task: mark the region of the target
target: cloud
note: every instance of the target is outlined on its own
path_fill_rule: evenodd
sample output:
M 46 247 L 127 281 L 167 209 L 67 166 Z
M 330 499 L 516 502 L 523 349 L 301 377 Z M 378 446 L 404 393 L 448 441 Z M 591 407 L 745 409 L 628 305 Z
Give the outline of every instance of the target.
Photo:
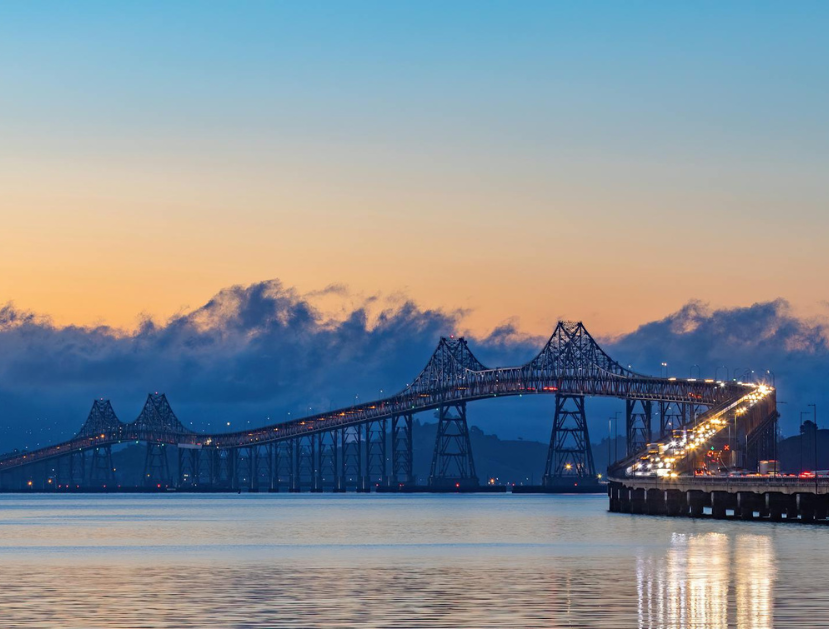
M 147 317 L 134 333 L 100 327 L 57 327 L 47 318 L 6 305 L 0 308 L 0 425 L 4 442 L 0 450 L 55 441 L 72 435 L 81 424 L 94 397 L 108 397 L 123 421 L 135 418 L 148 391 L 166 391 L 180 419 L 198 429 L 258 424 L 285 419 L 287 415 L 326 410 L 400 390 L 420 372 L 440 337 L 462 330 L 464 311 L 427 310 L 398 294 L 391 297 L 354 295 L 340 285 L 306 296 L 275 280 L 224 289 L 204 305 L 160 323 Z M 714 309 L 695 301 L 660 321 L 646 323 L 629 335 L 599 341 L 613 357 L 645 373 L 658 374 L 660 362 L 668 362 L 672 375 L 685 376 L 698 369 L 704 376 L 751 369 L 774 372 L 791 423 L 805 404 L 815 402 L 825 410 L 829 404 L 821 388 L 829 361 L 826 324 L 797 319 L 783 300 L 730 309 Z M 495 400 L 469 407 L 472 422 L 506 437 L 549 438 L 553 400 Z M 508 321 L 483 337 L 468 339 L 475 354 L 488 366 L 521 364 L 533 357 L 546 339 L 522 333 L 516 321 Z M 604 435 L 607 414 L 616 402 L 591 400 L 588 405 L 592 424 L 600 421 L 593 434 L 594 441 Z M 318 306 L 319 298 L 339 299 L 341 306 Z
M 107 328 L 56 327 L 47 319 L 5 305 L 0 314 L 0 423 L 9 442 L 66 437 L 80 425 L 93 397 L 112 398 L 117 413 L 125 422 L 134 419 L 148 390 L 166 391 L 181 418 L 201 428 L 234 422 L 278 421 L 289 412 L 318 411 L 378 396 L 381 389 L 389 392 L 402 389 L 426 362 L 439 337 L 453 332 L 458 325 L 457 314 L 421 309 L 411 302 L 395 299 L 393 307 L 384 307 L 371 296 L 339 318 L 331 318 L 312 305 L 309 299 L 275 280 L 225 289 L 201 307 L 161 323 L 146 318 L 133 334 Z M 341 286 L 326 292 L 351 298 Z
M 779 299 L 738 308 L 716 309 L 697 301 L 690 302 L 678 311 L 661 320 L 645 324 L 633 332 L 607 344 L 607 349 L 618 360 L 632 364 L 636 370 L 646 373 L 659 373 L 661 362 L 667 362 L 670 374 L 679 377 L 727 377 L 749 378 L 753 369 L 755 377 L 773 378 L 778 388 L 778 399 L 784 402 L 780 408 L 786 432 L 794 432 L 799 421 L 799 412 L 806 404 L 817 403 L 819 408 L 829 410 L 826 382 L 829 375 L 829 326 L 826 321 L 802 319 L 794 315 L 787 301 Z

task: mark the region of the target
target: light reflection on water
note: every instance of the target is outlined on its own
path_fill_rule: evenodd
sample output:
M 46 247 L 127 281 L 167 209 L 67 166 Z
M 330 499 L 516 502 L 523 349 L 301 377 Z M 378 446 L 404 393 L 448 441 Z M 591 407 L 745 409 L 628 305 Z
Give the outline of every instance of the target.
M 737 628 L 810 627 L 829 612 L 829 597 L 809 584 L 824 582 L 829 572 L 821 558 L 829 548 L 826 528 L 760 523 L 700 521 L 608 514 L 604 496 L 337 496 L 313 495 L 191 496 L 4 496 L 0 498 L 0 625 L 20 627 L 583 627 Z

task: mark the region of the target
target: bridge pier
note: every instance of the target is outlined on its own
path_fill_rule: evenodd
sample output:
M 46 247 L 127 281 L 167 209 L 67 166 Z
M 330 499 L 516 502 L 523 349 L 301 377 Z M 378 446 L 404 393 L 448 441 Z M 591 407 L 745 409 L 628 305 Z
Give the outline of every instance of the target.
M 814 493 L 796 493 L 796 508 L 801 520 L 805 522 L 812 522 L 815 518 L 816 505 L 817 501 Z
M 639 488 L 628 488 L 628 497 L 629 513 L 634 514 L 644 514 L 646 507 L 646 494 L 645 489 Z
M 476 473 L 469 435 L 465 402 L 440 405 L 436 438 L 429 479 L 429 487 L 476 487 L 480 484 Z
M 622 512 L 622 500 L 621 496 L 622 488 L 621 484 L 614 482 L 609 482 L 608 485 L 609 509 L 610 512 L 617 513 Z
M 829 496 L 823 495 L 817 495 L 815 498 L 815 519 L 820 520 L 826 520 L 829 515 Z
M 184 448 L 180 446 L 177 448 L 178 470 L 178 480 L 177 485 L 180 487 L 198 487 L 200 483 L 200 449 L 192 448 Z
M 413 433 L 412 428 L 413 418 L 411 414 L 394 416 L 392 420 L 392 471 L 391 484 L 402 485 L 409 485 L 414 483 L 413 464 Z
M 677 516 L 683 516 L 688 514 L 688 505 L 686 492 L 674 489 L 664 489 L 665 510 L 667 515 L 676 517 Z
M 706 492 L 699 490 L 688 490 L 686 493 L 686 499 L 689 509 L 689 515 L 692 517 L 701 517 L 704 512 L 704 508 L 710 504 L 710 497 Z
M 345 427 L 340 430 L 340 466 L 339 483 L 334 491 L 345 492 L 352 483 L 356 491 L 361 492 L 365 491 L 366 485 L 364 478 L 364 468 L 363 425 L 359 425 Z
M 793 496 L 779 492 L 767 492 L 764 494 L 765 502 L 765 507 L 769 514 L 769 518 L 773 521 L 781 521 L 783 514 L 787 514 L 796 511 L 796 502 Z
M 114 477 L 111 453 L 111 446 L 105 446 L 92 449 L 92 458 L 89 472 L 88 485 L 97 487 L 108 486 L 112 487 L 114 484 Z
M 313 435 L 302 435 L 294 438 L 294 471 L 290 491 L 294 493 L 301 492 L 303 485 L 307 485 L 312 492 L 316 490 L 315 482 L 316 478 L 315 468 L 316 458 L 316 445 Z
M 744 520 L 752 520 L 755 512 L 760 512 L 761 516 L 765 509 L 764 495 L 751 491 L 741 491 L 737 493 L 737 506 L 735 514 Z
M 318 491 L 323 491 L 326 485 L 334 490 L 338 485 L 339 477 L 338 453 L 337 434 L 334 430 L 316 434 L 317 444 L 316 448 L 318 459 L 316 466 L 317 474 L 315 484 Z
M 639 399 L 626 399 L 626 419 L 627 455 L 631 456 L 644 449 L 651 440 L 652 434 L 652 401 Z
M 544 473 L 542 477 L 542 486 L 547 487 L 562 485 L 571 485 L 573 481 L 585 480 L 592 483 L 597 482 L 584 407 L 584 395 L 557 394 L 555 398 L 555 413 Z
M 737 506 L 737 498 L 735 494 L 725 491 L 712 491 L 710 500 L 711 500 L 712 517 L 716 519 L 725 519 L 727 510 L 736 510 Z
M 667 513 L 665 496 L 664 490 L 656 488 L 647 489 L 645 496 L 646 506 L 646 513 L 649 515 L 664 515 Z
M 293 484 L 293 455 L 294 439 L 276 442 L 274 449 L 273 479 L 272 481 L 273 491 L 279 492 L 281 485 L 281 479 L 285 478 L 289 491 Z
M 387 419 L 366 422 L 365 459 L 365 491 L 370 491 L 372 486 L 377 485 L 385 487 L 389 485 L 389 478 L 387 466 Z

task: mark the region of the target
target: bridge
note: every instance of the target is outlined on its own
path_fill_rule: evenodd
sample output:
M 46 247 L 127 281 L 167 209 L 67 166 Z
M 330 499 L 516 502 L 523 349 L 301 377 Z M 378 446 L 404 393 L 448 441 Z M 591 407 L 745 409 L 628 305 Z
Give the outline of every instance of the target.
M 95 400 L 83 426 L 72 439 L 35 450 L 11 453 L 0 457 L 0 490 L 115 487 L 111 448 L 120 444 L 145 444 L 144 483 L 147 488 L 285 490 L 333 491 L 413 488 L 416 484 L 413 463 L 413 415 L 437 410 L 438 424 L 427 488 L 473 490 L 479 487 L 467 422 L 467 403 L 496 397 L 555 395 L 555 412 L 541 488 L 553 489 L 597 482 L 585 412 L 585 397 L 602 396 L 626 399 L 626 457 L 612 466 L 613 474 L 645 479 L 689 475 L 701 464 L 702 444 L 720 440 L 726 427 L 733 431 L 744 465 L 753 465 L 768 454 L 777 419 L 774 389 L 760 384 L 697 378 L 682 379 L 642 375 L 608 357 L 581 322 L 559 322 L 549 340 L 532 360 L 521 366 L 489 368 L 476 358 L 463 338 L 442 338 L 424 368 L 405 389 L 388 397 L 249 430 L 208 434 L 189 430 L 177 417 L 164 394 L 150 394 L 138 417 L 128 424 L 120 421 L 108 400 Z

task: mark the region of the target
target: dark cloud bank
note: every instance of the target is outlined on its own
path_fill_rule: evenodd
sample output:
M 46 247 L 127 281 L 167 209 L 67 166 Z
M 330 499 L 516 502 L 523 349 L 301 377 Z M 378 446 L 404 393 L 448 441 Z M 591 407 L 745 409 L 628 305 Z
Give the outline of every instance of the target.
M 274 281 L 226 289 L 202 307 L 161 324 L 146 319 L 133 334 L 106 328 L 55 327 L 48 320 L 8 305 L 0 309 L 0 451 L 68 438 L 81 424 L 94 397 L 110 397 L 122 421 L 134 419 L 148 391 L 165 391 L 182 421 L 199 429 L 255 424 L 287 418 L 287 414 L 333 408 L 403 388 L 425 363 L 440 336 L 457 332 L 463 313 L 425 310 L 406 300 L 383 305 L 371 298 L 349 307 L 334 319 L 321 313 L 307 297 Z M 660 362 L 668 362 L 672 375 L 686 377 L 697 364 L 703 377 L 738 370 L 774 371 L 783 404 L 784 432 L 795 432 L 800 410 L 813 401 L 829 419 L 829 397 L 825 393 L 829 362 L 826 324 L 796 318 L 783 300 L 717 311 L 694 301 L 663 320 L 649 323 L 618 339 L 598 339 L 613 357 L 645 373 L 659 374 Z M 471 422 L 503 436 L 545 439 L 549 435 L 552 399 L 495 400 L 470 406 Z M 508 324 L 484 338 L 469 339 L 474 352 L 487 365 L 520 364 L 530 359 L 546 339 L 527 337 Z M 591 400 L 589 408 L 594 442 L 606 435 L 608 414 L 622 407 L 617 401 Z M 342 301 L 354 300 L 343 289 L 328 291 Z

